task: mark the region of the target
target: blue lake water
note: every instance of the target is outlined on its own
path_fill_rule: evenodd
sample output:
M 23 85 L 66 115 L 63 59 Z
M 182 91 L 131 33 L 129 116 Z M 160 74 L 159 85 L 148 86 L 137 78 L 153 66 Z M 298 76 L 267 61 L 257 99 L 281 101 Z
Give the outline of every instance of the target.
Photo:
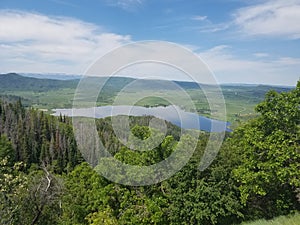
M 157 118 L 165 120 L 185 129 L 193 129 L 202 130 L 208 132 L 218 132 L 231 131 L 228 127 L 230 123 L 223 121 L 208 118 L 203 116 L 199 116 L 198 114 L 184 111 L 178 107 L 173 105 L 165 107 L 153 107 L 149 108 L 138 106 L 127 106 L 122 105 L 118 106 L 105 106 L 89 108 L 71 109 L 54 109 L 55 113 L 52 115 L 59 116 L 60 114 L 72 117 L 76 116 L 96 118 L 103 118 L 107 117 L 120 115 L 139 116 L 153 116 Z

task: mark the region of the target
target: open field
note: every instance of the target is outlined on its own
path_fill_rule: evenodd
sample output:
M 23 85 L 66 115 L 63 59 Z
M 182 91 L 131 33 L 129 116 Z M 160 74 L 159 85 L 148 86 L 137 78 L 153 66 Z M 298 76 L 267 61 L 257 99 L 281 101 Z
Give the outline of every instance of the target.
M 25 102 L 28 102 L 30 106 L 37 108 L 49 109 L 50 110 L 54 108 L 67 108 L 72 107 L 72 104 L 75 90 L 70 88 L 64 88 L 62 89 L 45 91 L 43 92 L 38 92 L 27 90 L 29 91 L 6 91 L 2 92 L 2 95 L 7 95 L 20 96 L 24 98 Z
M 243 223 L 243 225 L 300 225 L 300 214 L 294 214 L 296 215 L 288 216 L 283 216 L 270 220 L 260 220 L 253 222 L 247 223 Z

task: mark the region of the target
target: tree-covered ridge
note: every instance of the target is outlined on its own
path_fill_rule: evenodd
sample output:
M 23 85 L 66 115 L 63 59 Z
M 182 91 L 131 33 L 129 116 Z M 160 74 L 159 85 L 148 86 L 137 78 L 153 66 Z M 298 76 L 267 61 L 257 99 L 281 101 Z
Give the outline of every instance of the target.
M 0 88 L 2 91 L 9 90 L 19 90 L 29 91 L 27 90 L 36 91 L 41 91 L 43 92 L 51 90 L 55 90 L 63 88 L 76 88 L 77 84 L 78 84 L 78 80 L 63 80 L 45 79 L 41 79 L 29 77 L 22 76 L 18 74 L 14 73 L 10 73 L 8 74 L 0 74 Z
M 44 163 L 54 166 L 56 172 L 60 173 L 69 168 L 72 168 L 81 161 L 81 156 L 77 147 L 70 119 L 62 116 L 58 117 L 50 116 L 41 111 L 33 109 L 25 109 L 19 100 L 15 103 L 8 103 L 0 100 L 0 136 L 6 136 L 12 144 L 14 152 L 14 161 L 21 161 L 27 165 Z
M 95 124 L 96 124 L 96 128 L 99 134 L 100 139 L 106 149 L 112 154 L 116 154 L 124 146 L 118 139 L 115 134 L 114 131 L 112 124 L 112 120 L 111 116 L 106 118 L 96 119 Z M 150 121 L 155 117 L 152 116 L 130 116 L 129 119 L 130 127 L 132 128 L 137 125 L 142 127 L 144 126 L 148 126 Z M 166 124 L 167 129 L 166 136 L 171 136 L 176 140 L 178 141 L 180 137 L 181 133 L 181 128 L 167 121 L 161 120 L 161 122 Z M 121 118 L 123 116 L 116 116 L 115 119 Z
M 11 131 L 5 133 L 9 138 L 2 135 L 0 141 L 0 224 L 57 224 L 61 225 L 144 224 L 181 224 L 222 225 L 239 224 L 244 221 L 265 218 L 269 218 L 292 213 L 300 209 L 299 191 L 300 169 L 299 128 L 300 110 L 300 81 L 294 90 L 282 93 L 270 92 L 256 109 L 260 116 L 242 125 L 227 137 L 216 159 L 204 172 L 199 170 L 199 162 L 206 146 L 208 134 L 200 134 L 194 154 L 188 163 L 177 173 L 169 179 L 153 185 L 141 187 L 121 185 L 110 181 L 101 176 L 85 162 L 79 164 L 73 169 L 56 170 L 58 161 L 43 160 L 39 165 L 26 170 L 23 158 L 18 158 L 17 153 L 24 147 L 15 148 L 14 140 L 9 134 L 17 131 L 19 126 L 0 125 Z M 114 155 L 114 157 L 126 163 L 136 165 L 148 165 L 161 160 L 173 151 L 180 144 L 175 127 L 153 151 L 138 153 L 122 145 L 115 138 L 108 118 L 96 122 L 100 138 Z M 1 102 L 1 109 L 10 113 L 12 118 L 21 117 L 20 121 L 27 121 L 26 118 L 35 118 L 26 124 L 27 127 L 39 120 L 39 126 L 32 125 L 31 129 L 43 133 L 39 127 L 46 122 L 41 122 L 41 118 L 49 118 L 49 127 L 54 127 L 54 140 L 60 140 L 55 137 L 57 129 L 61 135 L 68 131 L 72 131 L 69 119 L 61 117 L 53 118 L 35 110 L 25 110 L 19 103 L 9 104 Z M 153 130 L 146 127 L 150 118 L 132 118 L 132 134 L 141 139 L 146 139 Z M 50 138 L 39 142 L 52 143 Z M 70 158 L 67 157 L 64 165 L 68 165 Z M 44 136 L 40 135 L 33 141 L 37 141 Z M 24 127 L 23 133 L 28 133 Z M 60 175 L 54 173 L 62 172 Z

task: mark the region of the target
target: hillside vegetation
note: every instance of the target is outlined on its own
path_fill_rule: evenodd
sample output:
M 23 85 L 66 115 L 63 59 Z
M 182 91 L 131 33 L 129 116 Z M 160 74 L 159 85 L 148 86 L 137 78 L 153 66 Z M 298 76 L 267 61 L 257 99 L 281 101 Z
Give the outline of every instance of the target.
M 185 149 L 187 144 L 197 143 L 195 152 L 187 164 L 172 177 L 159 183 L 147 186 L 127 186 L 112 182 L 101 176 L 84 161 L 84 157 L 97 155 L 90 146 L 78 146 L 73 132 L 71 120 L 62 116 L 54 117 L 37 110 L 23 107 L 20 101 L 13 103 L 1 101 L 0 106 L 0 224 L 11 225 L 35 225 L 61 225 L 146 224 L 176 225 L 189 224 L 214 225 L 231 225 L 261 219 L 270 219 L 300 211 L 300 106 L 300 81 L 295 88 L 288 92 L 268 92 L 263 101 L 256 106 L 257 117 L 242 124 L 231 133 L 226 134 L 226 138 L 218 154 L 212 164 L 204 171 L 199 171 L 199 163 L 205 150 L 209 134 L 201 132 L 198 139 L 186 132 L 179 138 L 179 130 L 174 125 L 168 124 L 169 131 L 160 144 L 149 150 L 145 144 L 143 152 L 135 151 L 121 144 L 114 133 L 109 119 L 96 120 L 98 135 L 112 155 L 108 159 L 113 158 L 130 165 L 147 166 L 160 162 L 175 152 L 176 148 Z M 162 135 L 157 130 L 147 127 L 150 118 L 131 118 L 130 130 L 137 139 L 146 140 L 153 134 L 155 138 Z M 118 168 L 110 167 L 110 172 L 121 181 L 125 177 L 115 172 Z M 97 170 L 101 172 L 102 166 L 95 164 Z M 132 170 L 127 172 L 134 176 L 136 171 Z M 92 162 L 97 163 L 98 157 Z M 145 179 L 142 174 L 139 178 Z

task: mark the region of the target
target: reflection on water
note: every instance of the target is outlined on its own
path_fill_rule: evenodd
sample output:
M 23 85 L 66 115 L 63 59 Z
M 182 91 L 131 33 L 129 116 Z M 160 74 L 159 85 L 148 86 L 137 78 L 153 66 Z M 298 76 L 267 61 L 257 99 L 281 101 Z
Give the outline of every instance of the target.
M 138 106 L 105 106 L 89 108 L 71 109 L 54 109 L 55 113 L 52 115 L 59 116 L 60 114 L 72 117 L 72 116 L 76 116 L 96 118 L 103 118 L 107 117 L 120 115 L 141 116 L 147 115 L 156 117 L 170 122 L 176 125 L 185 129 L 194 129 L 201 130 L 209 132 L 216 132 L 231 131 L 228 127 L 230 124 L 227 122 L 211 119 L 194 113 L 186 112 L 176 106 L 172 105 L 165 107 L 155 107 L 149 108 Z

